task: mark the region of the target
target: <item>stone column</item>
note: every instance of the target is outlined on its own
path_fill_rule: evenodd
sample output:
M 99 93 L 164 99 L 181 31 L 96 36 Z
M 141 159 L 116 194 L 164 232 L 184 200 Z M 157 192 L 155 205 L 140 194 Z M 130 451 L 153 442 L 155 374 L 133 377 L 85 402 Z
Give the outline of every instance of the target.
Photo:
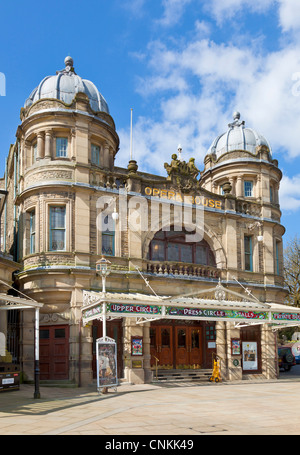
M 234 177 L 230 177 L 229 180 L 230 183 L 232 188 L 231 193 L 232 195 L 236 195 L 235 180 L 235 178 Z
M 106 143 L 104 147 L 104 151 L 103 162 L 104 168 L 109 168 L 109 145 Z
M 44 134 L 42 133 L 38 133 L 37 136 L 37 160 L 43 159 L 44 157 Z
M 123 325 L 123 330 L 124 362 L 124 371 L 125 377 L 128 382 L 135 384 L 140 384 L 145 383 L 145 364 L 145 356 L 135 356 L 137 357 L 131 355 L 131 336 L 144 336 L 142 324 L 138 325 L 134 322 L 136 321 L 132 318 L 124 318 Z M 146 365 L 148 365 L 149 358 L 147 353 Z
M 49 130 L 50 131 L 46 131 L 45 136 L 45 158 L 50 159 L 51 159 L 51 155 L 52 137 L 52 132 Z
M 238 197 L 242 197 L 243 195 L 243 189 L 242 180 L 242 176 L 238 176 L 237 178 L 236 191 L 236 196 Z
M 7 346 L 7 311 L 2 311 L 1 317 L 0 320 L 0 359 L 2 355 L 5 356 L 5 350 Z
M 99 164 L 102 169 L 104 166 L 104 148 L 102 145 L 100 148 L 100 151 Z
M 24 140 L 24 170 L 31 165 L 31 157 L 32 149 L 31 144 L 28 140 Z

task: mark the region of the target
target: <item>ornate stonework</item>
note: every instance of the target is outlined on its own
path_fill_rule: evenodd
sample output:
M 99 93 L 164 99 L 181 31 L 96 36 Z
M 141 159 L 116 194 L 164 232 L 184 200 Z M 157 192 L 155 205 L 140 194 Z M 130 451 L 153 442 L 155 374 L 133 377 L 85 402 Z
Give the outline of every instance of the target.
M 197 175 L 198 177 L 200 171 L 195 165 L 195 159 L 191 157 L 188 163 L 184 161 L 179 160 L 176 154 L 173 154 L 171 164 L 165 163 L 164 166 L 167 171 L 168 175 L 167 180 L 172 182 L 176 189 L 180 190 L 181 192 L 186 193 L 190 192 L 191 190 L 195 190 L 199 188 L 199 180 L 197 180 Z

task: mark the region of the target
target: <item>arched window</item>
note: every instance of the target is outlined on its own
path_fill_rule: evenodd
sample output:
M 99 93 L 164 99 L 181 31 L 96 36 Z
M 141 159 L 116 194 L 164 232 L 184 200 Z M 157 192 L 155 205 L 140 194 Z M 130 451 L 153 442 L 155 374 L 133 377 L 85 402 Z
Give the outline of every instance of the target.
M 169 231 L 160 231 L 156 233 L 150 244 L 149 251 L 149 259 L 155 261 L 160 261 L 177 262 L 198 264 L 211 266 L 215 267 L 216 265 L 214 255 L 205 239 L 199 242 L 186 242 L 186 233 L 171 230 Z

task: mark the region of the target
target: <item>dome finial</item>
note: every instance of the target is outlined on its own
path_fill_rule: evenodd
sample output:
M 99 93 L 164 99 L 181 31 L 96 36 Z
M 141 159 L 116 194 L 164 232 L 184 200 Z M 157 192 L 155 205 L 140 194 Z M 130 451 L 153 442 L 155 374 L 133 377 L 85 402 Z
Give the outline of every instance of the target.
M 240 112 L 236 111 L 233 114 L 233 122 L 228 124 L 228 126 L 229 128 L 238 127 L 245 125 L 245 121 L 240 121 Z
M 75 74 L 76 75 L 73 65 L 74 64 L 73 59 L 71 56 L 68 56 L 64 59 L 65 67 L 63 70 L 57 71 L 56 70 L 56 74 L 65 74 L 71 76 Z
M 68 66 L 72 68 L 73 66 L 73 58 L 71 56 L 67 56 L 64 61 L 64 62 L 67 69 Z

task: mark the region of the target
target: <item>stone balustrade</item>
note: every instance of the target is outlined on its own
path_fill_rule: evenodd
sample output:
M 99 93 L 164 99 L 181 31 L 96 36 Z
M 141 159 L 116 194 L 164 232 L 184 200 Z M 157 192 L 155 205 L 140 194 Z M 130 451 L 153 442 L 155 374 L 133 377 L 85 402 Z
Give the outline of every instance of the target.
M 175 277 L 195 277 L 218 278 L 220 275 L 220 270 L 215 267 L 205 265 L 186 263 L 169 262 L 159 261 L 147 261 L 147 272 L 152 273 L 158 275 L 172 275 Z

